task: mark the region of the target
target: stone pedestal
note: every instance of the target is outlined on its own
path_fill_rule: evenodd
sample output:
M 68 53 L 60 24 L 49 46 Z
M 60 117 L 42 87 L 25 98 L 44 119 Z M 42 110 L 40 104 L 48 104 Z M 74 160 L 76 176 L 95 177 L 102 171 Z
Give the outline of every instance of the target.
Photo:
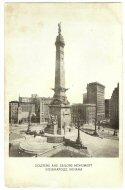
M 70 106 L 54 105 L 51 104 L 50 107 L 50 114 L 51 114 L 57 117 L 57 134 L 62 135 L 64 136 L 67 130 L 67 126 L 69 126 L 71 122 L 70 107 Z
M 57 125 L 54 125 L 48 124 L 46 128 L 44 130 L 45 133 L 53 134 L 56 135 L 57 133 Z
M 47 138 L 47 142 L 50 143 L 61 143 L 65 140 L 64 139 L 63 135 L 48 135 Z

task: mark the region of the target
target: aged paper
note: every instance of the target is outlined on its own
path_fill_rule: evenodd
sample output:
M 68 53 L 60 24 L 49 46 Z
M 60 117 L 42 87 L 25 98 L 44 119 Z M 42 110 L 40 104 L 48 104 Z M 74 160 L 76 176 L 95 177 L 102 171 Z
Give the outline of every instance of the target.
M 5 179 L 7 187 L 119 187 L 122 183 L 122 9 L 122 3 L 5 3 Z

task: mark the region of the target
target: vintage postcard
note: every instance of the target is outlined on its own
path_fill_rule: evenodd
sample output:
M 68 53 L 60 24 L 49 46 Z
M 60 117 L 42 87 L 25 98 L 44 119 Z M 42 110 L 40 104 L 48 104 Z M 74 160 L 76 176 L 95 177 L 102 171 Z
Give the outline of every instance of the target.
M 5 175 L 7 187 L 117 187 L 121 185 L 122 181 L 122 3 L 5 3 L 4 9 L 5 15 L 5 102 Z

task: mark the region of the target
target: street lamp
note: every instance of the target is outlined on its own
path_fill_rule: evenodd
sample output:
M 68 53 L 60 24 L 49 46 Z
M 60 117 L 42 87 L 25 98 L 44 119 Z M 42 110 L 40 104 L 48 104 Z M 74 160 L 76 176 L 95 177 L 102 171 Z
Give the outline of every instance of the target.
M 80 136 L 80 121 L 78 117 L 77 124 L 78 132 L 78 136 L 76 140 L 76 144 L 80 147 L 82 146 L 82 142 Z
M 80 130 L 81 124 L 83 121 L 84 120 L 80 120 L 79 117 L 76 122 L 76 123 L 78 130 L 78 135 L 76 140 L 76 144 L 77 148 L 87 149 L 86 145 L 85 147 L 81 140 L 80 135 Z
M 99 136 L 97 132 L 97 104 L 96 104 L 95 117 L 95 129 L 93 135 L 95 136 Z
M 28 126 L 27 131 L 30 131 L 31 121 L 31 110 L 29 111 L 28 122 Z

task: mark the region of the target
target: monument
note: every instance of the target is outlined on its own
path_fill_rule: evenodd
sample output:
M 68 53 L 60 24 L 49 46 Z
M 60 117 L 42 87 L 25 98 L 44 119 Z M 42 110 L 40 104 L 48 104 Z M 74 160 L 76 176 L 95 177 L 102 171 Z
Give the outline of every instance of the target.
M 65 76 L 64 59 L 64 48 L 65 44 L 64 39 L 61 33 L 61 23 L 59 23 L 58 26 L 58 35 L 56 38 L 55 47 L 56 45 L 56 59 L 55 76 L 55 82 L 54 95 L 49 107 L 50 109 L 50 115 L 52 115 L 57 118 L 57 126 L 55 131 L 53 128 L 53 133 L 55 134 L 62 135 L 64 136 L 67 130 L 67 127 L 70 125 L 71 121 L 70 105 L 68 101 L 65 93 L 68 89 L 65 88 Z

